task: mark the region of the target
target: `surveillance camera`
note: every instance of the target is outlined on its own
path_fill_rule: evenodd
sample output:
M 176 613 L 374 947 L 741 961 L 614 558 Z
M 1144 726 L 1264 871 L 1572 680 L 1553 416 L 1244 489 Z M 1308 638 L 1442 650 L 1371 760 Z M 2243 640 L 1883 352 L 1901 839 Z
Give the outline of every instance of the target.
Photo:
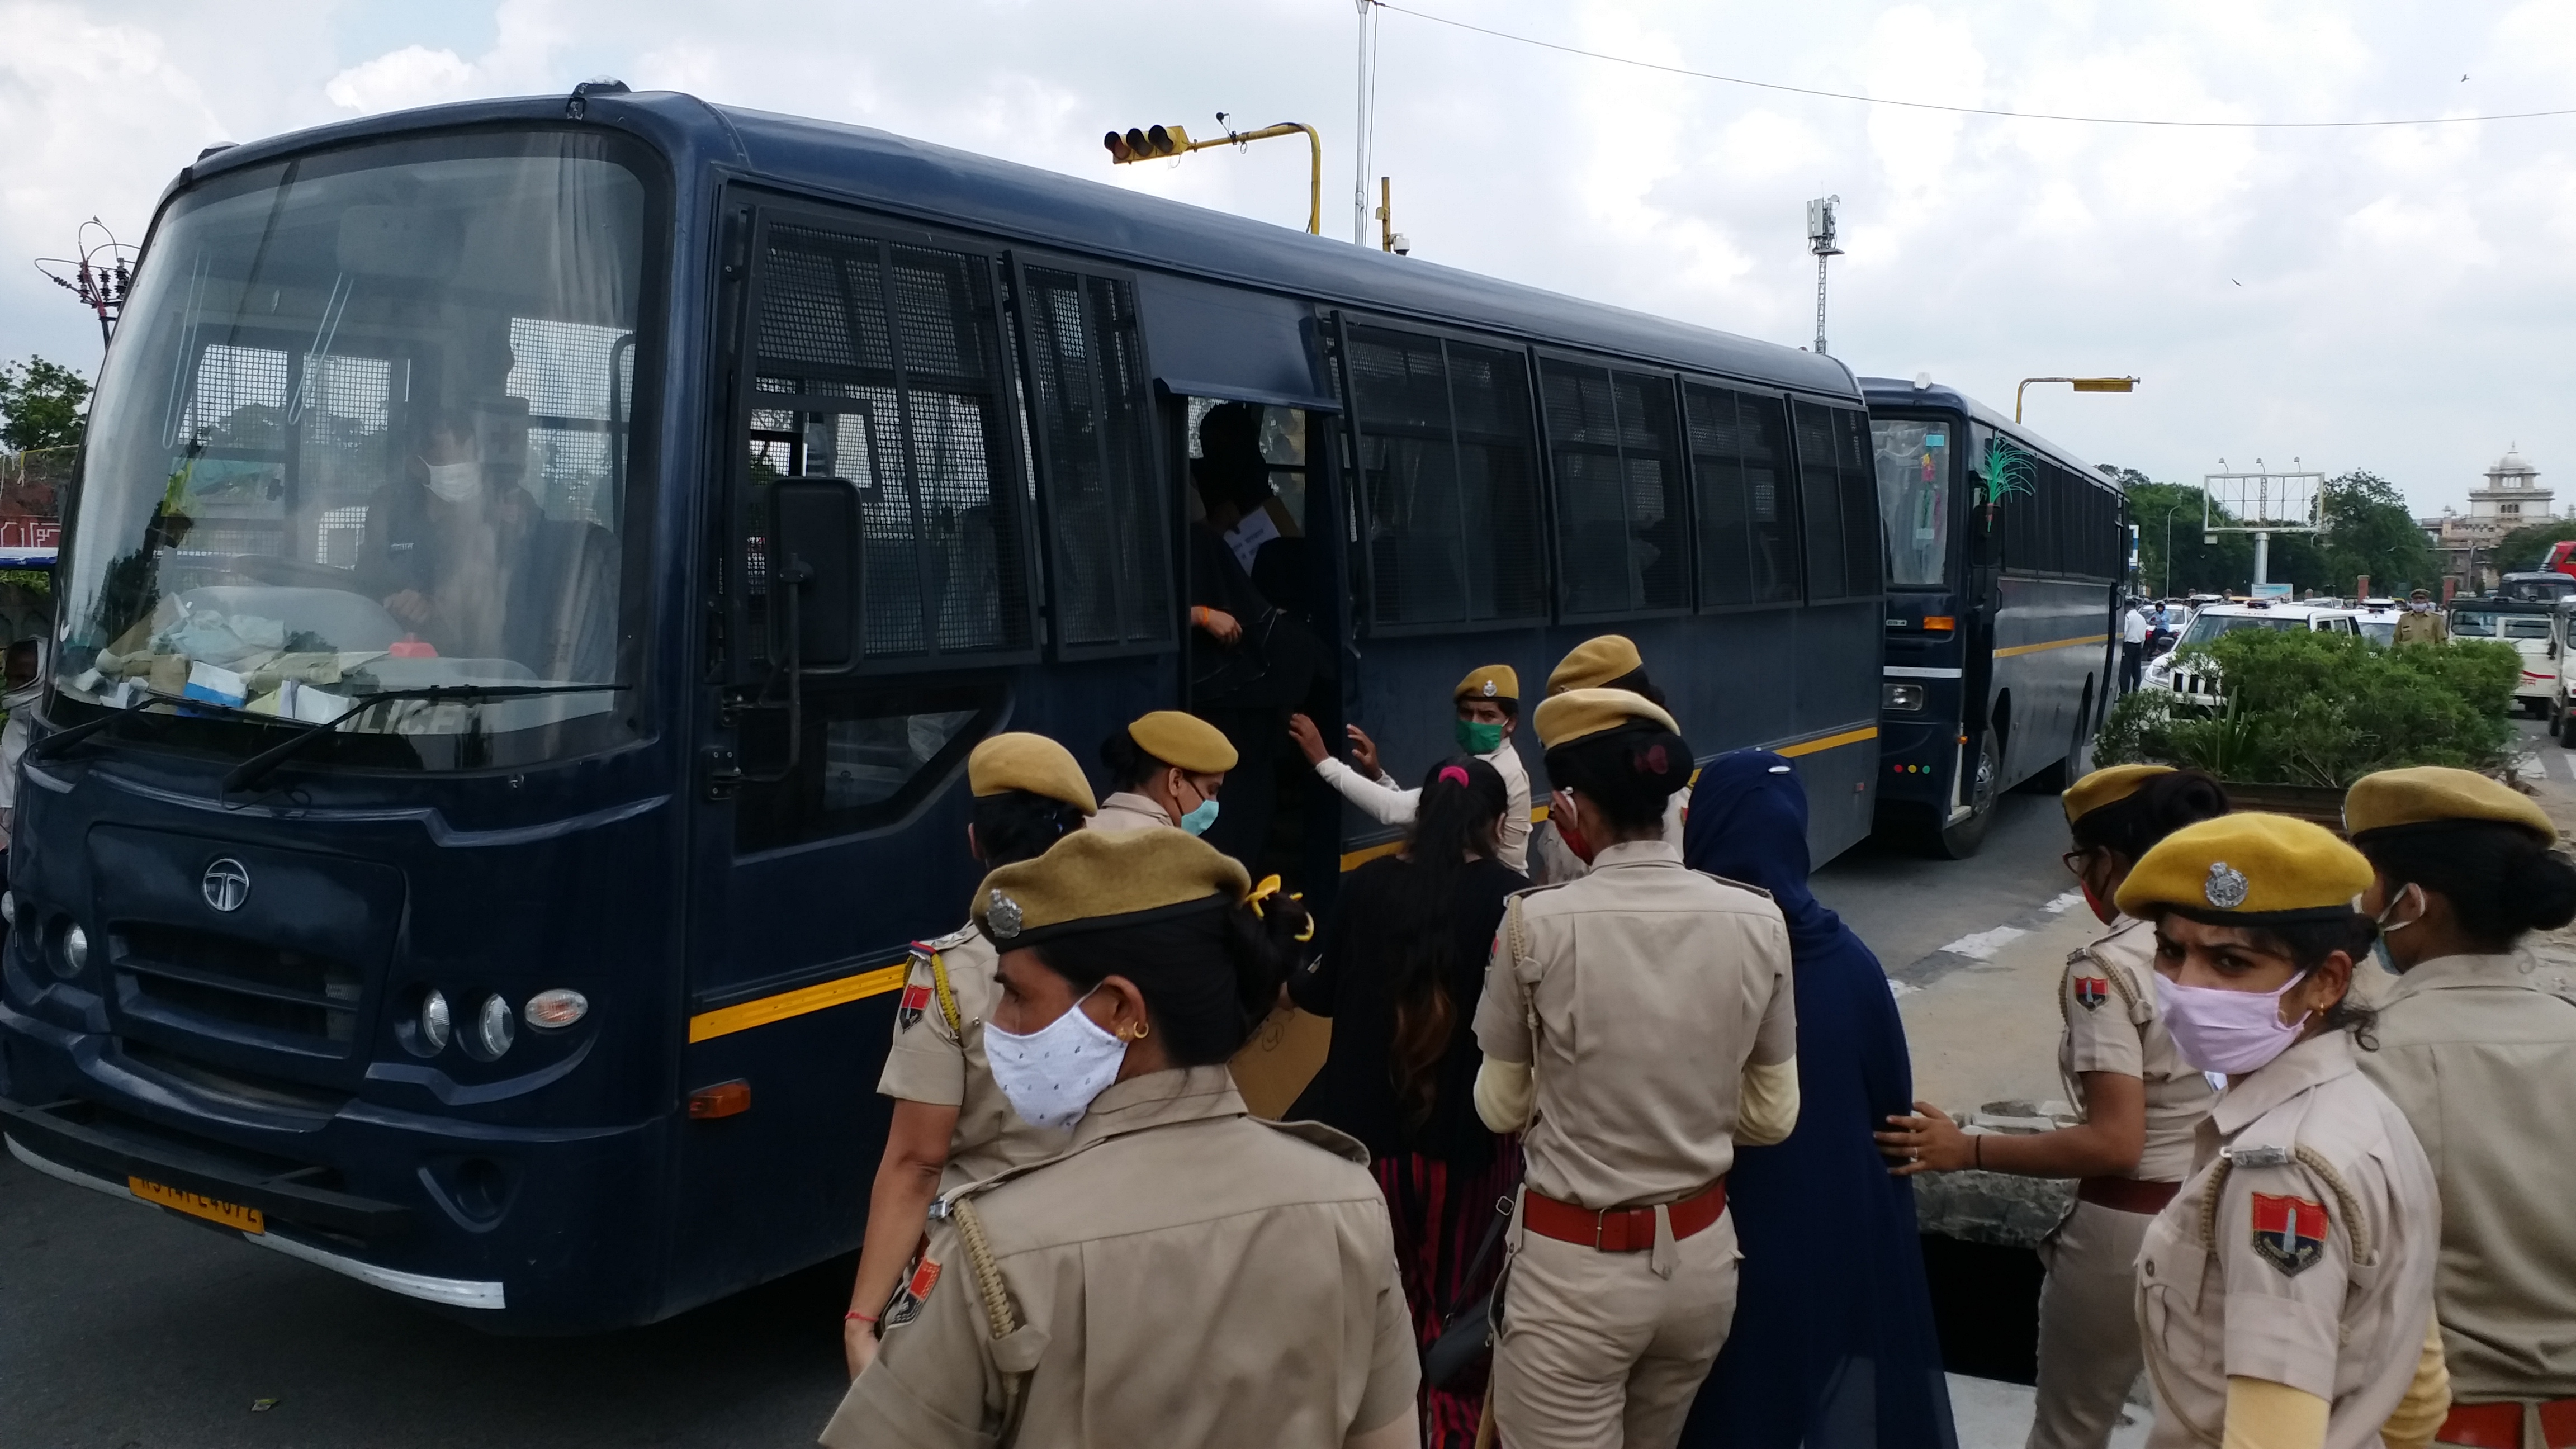
M 1394 234 L 1391 240 L 1391 250 L 1398 255 L 1410 254 L 1411 246 L 1409 239 L 1405 234 Z

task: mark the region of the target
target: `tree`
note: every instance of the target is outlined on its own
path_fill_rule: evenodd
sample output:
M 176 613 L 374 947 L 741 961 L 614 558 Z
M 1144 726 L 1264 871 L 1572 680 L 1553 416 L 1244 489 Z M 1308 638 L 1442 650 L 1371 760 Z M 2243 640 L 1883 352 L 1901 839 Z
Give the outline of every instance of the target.
M 2321 532 L 2316 541 L 2321 550 L 2321 577 L 2314 586 L 2339 594 L 2350 589 L 2356 576 L 2369 575 L 2375 594 L 2400 594 L 2415 586 L 2432 587 L 2440 572 L 2438 556 L 2395 486 L 2376 474 L 2357 470 L 2326 481 L 2320 500 Z
M 2129 520 L 2138 527 L 2141 559 L 2139 586 L 2146 594 L 2157 596 L 2244 589 L 2251 576 L 2252 545 L 2247 534 L 2220 533 L 2215 544 L 2204 542 L 2204 490 L 2194 486 L 2155 482 L 2133 469 L 2107 470 L 2121 482 L 2128 497 Z M 2165 551 L 2168 538 L 2173 549 L 2169 567 Z
M 2540 568 L 2550 546 L 2557 542 L 2576 538 L 2576 518 L 2557 518 L 2523 525 L 2507 533 L 2482 554 L 2482 562 L 2491 562 L 2500 572 L 2534 570 Z
M 86 418 L 83 409 L 92 388 L 76 371 L 31 355 L 24 364 L 0 364 L 0 445 L 14 451 L 79 446 L 84 436 Z

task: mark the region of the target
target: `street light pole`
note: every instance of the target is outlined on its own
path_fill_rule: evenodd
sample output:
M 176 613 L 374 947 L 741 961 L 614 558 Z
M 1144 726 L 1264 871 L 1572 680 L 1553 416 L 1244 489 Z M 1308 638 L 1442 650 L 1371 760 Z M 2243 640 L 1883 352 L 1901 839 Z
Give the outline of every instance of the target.
M 2015 422 L 2022 422 L 2023 393 L 2032 383 L 2068 383 L 2076 392 L 2131 393 L 2140 380 L 2134 376 L 2122 377 L 2038 377 L 2022 379 L 2016 390 Z

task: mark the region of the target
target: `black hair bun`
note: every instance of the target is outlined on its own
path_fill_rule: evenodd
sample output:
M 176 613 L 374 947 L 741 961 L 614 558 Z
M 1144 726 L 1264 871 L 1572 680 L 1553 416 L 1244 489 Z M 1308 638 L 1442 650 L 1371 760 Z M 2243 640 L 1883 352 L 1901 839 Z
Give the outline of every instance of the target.
M 2512 866 L 2502 897 L 2514 903 L 2526 929 L 2554 930 L 2576 920 L 2576 864 L 2555 850 L 2540 850 Z

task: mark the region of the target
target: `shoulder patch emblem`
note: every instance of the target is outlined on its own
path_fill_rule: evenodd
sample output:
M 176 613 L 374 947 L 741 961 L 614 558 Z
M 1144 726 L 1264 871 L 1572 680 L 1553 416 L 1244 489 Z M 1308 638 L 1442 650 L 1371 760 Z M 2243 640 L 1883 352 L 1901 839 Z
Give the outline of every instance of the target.
M 2323 1257 L 2329 1230 L 2328 1211 L 2322 1202 L 2298 1196 L 2254 1193 L 2251 1200 L 2251 1241 L 2255 1251 L 2285 1276 L 2295 1276 Z
M 2248 897 L 2250 886 L 2245 874 L 2222 861 L 2216 861 L 2211 864 L 2204 885 L 2204 896 L 2211 906 L 2224 910 L 2233 910 L 2242 905 Z
M 2073 979 L 2072 986 L 2075 1001 L 2088 1011 L 2098 1010 L 2108 998 L 2109 984 L 2105 978 L 2080 976 Z
M 923 943 L 915 943 L 911 949 L 906 984 L 899 999 L 896 1015 L 898 1033 L 909 1031 L 924 1015 L 935 999 L 932 970 L 933 950 Z
M 882 1316 L 881 1330 L 889 1330 L 907 1324 L 914 1320 L 942 1273 L 942 1264 L 924 1255 Z

